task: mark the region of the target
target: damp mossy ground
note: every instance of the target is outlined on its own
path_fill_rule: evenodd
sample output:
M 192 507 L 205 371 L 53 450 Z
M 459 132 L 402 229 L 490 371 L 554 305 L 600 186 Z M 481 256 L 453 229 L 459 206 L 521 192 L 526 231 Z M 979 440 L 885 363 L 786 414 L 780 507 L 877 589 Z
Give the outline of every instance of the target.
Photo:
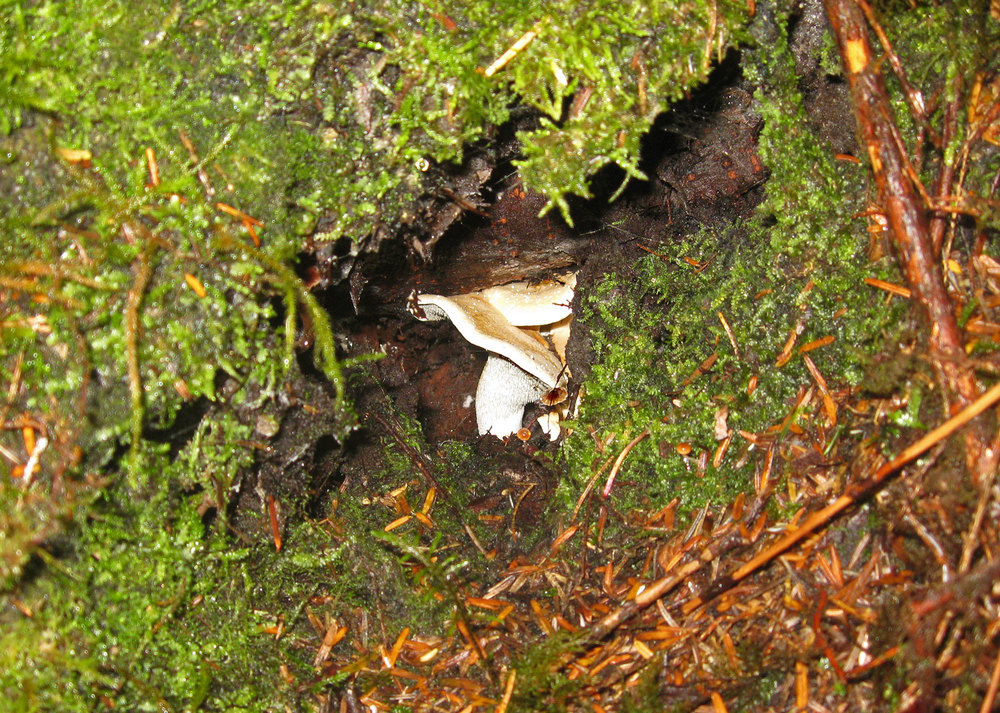
M 626 8 L 611 2 L 503 3 L 388 3 L 372 0 L 347 7 L 302 1 L 277 4 L 256 1 L 205 3 L 192 7 L 149 2 L 9 3 L 1 39 L 5 79 L 0 89 L 0 131 L 8 134 L 41 112 L 61 118 L 53 140 L 62 147 L 89 150 L 104 173 L 142 179 L 144 149 L 153 148 L 171 180 L 189 172 L 190 152 L 177 138 L 185 131 L 213 183 L 232 186 L 239 207 L 269 222 L 273 241 L 292 247 L 302 234 L 363 241 L 380 227 L 397 228 L 413 219 L 424 173 L 432 162 L 460 161 L 466 149 L 489 139 L 517 101 L 536 108 L 546 117 L 538 127 L 521 132 L 525 155 L 520 168 L 528 184 L 565 209 L 564 194 L 588 195 L 587 178 L 604 164 L 615 163 L 637 176 L 639 141 L 655 116 L 692 86 L 706 79 L 714 60 L 739 38 L 747 11 L 743 2 L 647 3 Z M 489 67 L 529 31 L 532 38 L 502 66 Z M 7 166 L 24 175 L 30 166 L 10 155 Z M 567 109 L 573 95 L 588 97 Z
M 791 414 L 798 395 L 818 387 L 802 356 L 811 360 L 830 388 L 857 386 L 867 364 L 896 326 L 903 306 L 865 284 L 867 277 L 898 277 L 890 261 L 873 262 L 868 258 L 869 238 L 863 218 L 867 184 L 862 166 L 838 160 L 811 127 L 796 80 L 792 55 L 781 25 L 758 22 L 748 27 L 761 48 L 747 47 L 744 71 L 758 83 L 756 101 L 765 123 L 760 138 L 760 157 L 771 172 L 765 199 L 752 218 L 720 229 L 706 228 L 639 258 L 626 273 L 605 275 L 584 297 L 581 318 L 589 332 L 595 361 L 583 386 L 579 417 L 562 450 L 570 477 L 562 485 L 563 500 L 572 503 L 593 473 L 603 472 L 633 438 L 644 436 L 626 456 L 612 492 L 617 510 L 655 512 L 678 497 L 681 513 L 726 501 L 753 488 L 757 461 L 749 452 L 761 447 L 750 439 L 779 423 L 785 429 L 814 428 Z
M 610 161 L 634 174 L 641 133 L 661 108 L 707 75 L 713 59 L 738 37 L 746 10 L 742 2 L 692 3 L 681 12 L 666 3 L 627 9 L 601 2 L 582 9 L 573 3 L 491 6 L 362 3 L 349 8 L 305 2 L 202 3 L 194 6 L 111 2 L 10 2 L 4 8 L 0 128 L 3 137 L 2 286 L 13 298 L 4 302 L 3 378 L 25 394 L 9 406 L 46 423 L 59 442 L 42 451 L 42 468 L 78 473 L 109 464 L 123 446 L 142 456 L 144 430 L 168 431 L 178 411 L 204 398 L 216 404 L 220 374 L 242 384 L 230 406 L 275 396 L 288 369 L 300 314 L 313 314 L 321 367 L 333 380 L 343 411 L 330 420 L 335 432 L 352 427 L 327 322 L 288 268 L 306 237 L 329 240 L 344 237 L 358 245 L 414 221 L 424 174 L 433 162 L 460 161 L 466 149 L 488 141 L 517 101 L 544 109 L 550 123 L 523 134 L 526 178 L 558 204 L 566 193 L 584 193 L 586 177 Z M 537 36 L 501 70 L 485 71 L 522 33 L 537 25 Z M 224 466 L 223 485 L 248 463 L 251 449 L 243 446 Z M 33 546 L 29 525 L 6 573 L 14 576 Z M 245 444 L 249 424 L 222 423 L 214 430 Z M 564 117 L 562 105 L 573 94 L 593 96 Z M 573 148 L 553 164 L 552 142 Z
M 284 532 L 284 547 L 278 552 L 270 538 L 248 537 L 229 526 L 223 514 L 205 514 L 205 492 L 199 488 L 160 489 L 147 498 L 136 498 L 126 479 L 106 488 L 64 526 L 62 535 L 35 554 L 2 617 L 3 669 L 0 690 L 15 710 L 82 711 L 121 706 L 134 710 L 239 710 L 308 709 L 313 696 L 337 690 L 346 674 L 317 670 L 315 656 L 319 641 L 352 621 L 369 620 L 368 629 L 350 631 L 351 639 L 375 651 L 388 633 L 419 623 L 422 630 L 443 631 L 453 626 L 465 582 L 481 574 L 487 561 L 475 553 L 464 536 L 465 498 L 456 488 L 457 500 L 427 508 L 436 525 L 426 529 L 415 521 L 388 533 L 381 526 L 396 517 L 392 506 L 409 487 L 412 499 L 424 500 L 429 486 L 413 482 L 412 473 L 398 469 L 385 477 L 382 497 L 335 499 L 323 519 L 298 517 Z M 455 461 L 437 461 L 432 470 L 445 480 Z M 175 467 L 182 472 L 186 464 L 179 458 Z M 424 445 L 412 438 L 409 447 Z
M 222 530 L 208 533 L 193 502 L 161 496 L 148 503 L 129 504 L 112 490 L 73 531 L 72 549 L 57 560 L 45 557 L 51 568 L 47 575 L 23 587 L 17 598 L 22 613 L 7 611 L 3 628 L 3 671 L 0 686 L 11 710 L 51 710 L 82 711 L 122 705 L 131 710 L 269 710 L 280 701 L 296 706 L 302 694 L 279 675 L 282 670 L 305 681 L 313 675 L 311 653 L 277 640 L 273 630 L 279 621 L 287 625 L 290 639 L 302 626 L 309 597 L 337 571 L 345 551 L 312 523 L 298 528 L 289 535 L 302 545 L 296 557 L 281 557 L 262 544 L 234 547 Z
M 3 227 L 3 380 L 12 395 L 3 413 L 24 426 L 4 431 L 5 449 L 21 461 L 21 478 L 39 480 L 28 499 L 7 471 L 2 487 L 2 586 L 23 608 L 4 625 L 4 696 L 22 710 L 90 710 L 95 708 L 263 710 L 281 702 L 294 707 L 313 691 L 306 683 L 312 663 L 291 636 L 276 641 L 260 629 L 302 626 L 310 594 L 320 588 L 342 606 L 377 606 L 380 623 L 441 617 L 434 593 L 461 565 L 406 531 L 375 541 L 364 519 L 372 513 L 343 502 L 338 535 L 310 521 L 286 533 L 286 549 L 274 555 L 266 538 L 247 543 L 224 527 L 230 499 L 267 437 L 257 415 L 268 415 L 293 376 L 297 331 L 308 321 L 315 342 L 312 361 L 330 381 L 334 407 L 324 421 L 341 443 L 354 426 L 328 322 L 290 267 L 305 237 L 356 243 L 414 222 L 425 172 L 436 162 L 460 161 L 467 148 L 489 140 L 517 100 L 543 108 L 548 120 L 523 134 L 526 178 L 558 205 L 566 193 L 586 194 L 586 177 L 609 161 L 634 172 L 642 132 L 666 103 L 703 78 L 737 33 L 745 12 L 742 2 L 693 3 L 680 15 L 667 3 L 624 9 L 612 3 L 494 5 L 364 3 L 345 8 L 323 3 L 6 2 L 0 31 Z M 538 36 L 501 72 L 483 70 L 533 26 Z M 201 413 L 190 434 L 174 425 L 179 414 Z M 594 97 L 563 114 L 567 98 L 582 91 Z M 347 541 L 355 566 L 336 567 Z M 414 599 L 409 570 L 426 573 Z M 551 148 L 571 147 L 555 162 Z
M 731 41 L 749 38 L 747 73 L 763 87 L 757 97 L 766 123 L 760 150 L 773 175 L 760 216 L 744 224 L 691 236 L 668 254 L 637 260 L 633 275 L 606 277 L 585 301 L 597 355 L 575 431 L 564 447 L 568 476 L 551 514 L 562 518 L 596 468 L 638 434 L 650 432 L 627 457 L 612 496 L 621 509 L 657 509 L 679 496 L 685 509 L 728 499 L 752 484 L 752 461 L 741 459 L 739 435 L 721 464 L 699 471 L 700 454 L 717 449 L 717 423 L 754 433 L 771 425 L 812 382 L 797 347 L 830 335 L 835 341 L 808 354 L 828 380 L 851 384 L 894 314 L 861 281 L 892 269 L 865 259 L 864 169 L 832 159 L 807 125 L 784 37 L 747 27 L 745 2 L 636 5 L 559 3 L 503 5 L 358 3 L 349 14 L 329 3 L 57 3 L 6 2 L 0 34 L 3 231 L 2 382 L 15 395 L 6 402 L 4 446 L 25 462 L 42 435 L 41 475 L 27 495 L 7 471 L 0 486 L 0 586 L 11 605 L 2 615 L 0 693 L 20 710 L 168 709 L 242 710 L 309 707 L 312 695 L 338 689 L 343 677 L 314 666 L 316 643 L 352 608 L 377 612 L 371 631 L 350 632 L 373 649 L 405 625 L 447 628 L 459 603 L 455 582 L 487 568 L 465 540 L 462 479 L 475 471 L 474 452 L 450 445 L 434 457 L 410 427 L 403 437 L 455 497 L 435 510 L 436 533 L 411 524 L 378 537 L 393 510 L 342 498 L 324 519 L 294 511 L 281 553 L 266 536 L 247 541 L 226 526 L 227 502 L 266 441 L 256 416 L 278 402 L 294 373 L 294 342 L 307 314 L 315 330 L 314 362 L 330 381 L 329 431 L 346 438 L 354 423 L 328 323 L 290 266 L 305 236 L 354 241 L 412 226 L 425 172 L 489 142 L 517 99 L 543 112 L 537 128 L 523 130 L 522 175 L 559 207 L 567 194 L 588 194 L 587 177 L 610 162 L 637 176 L 638 142 L 655 114 L 704 77 Z M 380 482 L 426 495 L 431 486 L 413 473 L 414 459 L 395 453 Z M 178 414 L 200 402 L 207 414 L 176 450 L 145 437 L 169 432 Z M 526 654 L 538 690 L 571 690 L 544 675 L 551 650 Z M 530 30 L 534 38 L 492 78 L 482 70 Z M 616 438 L 600 453 L 586 427 Z M 793 331 L 797 341 L 788 363 L 775 365 Z

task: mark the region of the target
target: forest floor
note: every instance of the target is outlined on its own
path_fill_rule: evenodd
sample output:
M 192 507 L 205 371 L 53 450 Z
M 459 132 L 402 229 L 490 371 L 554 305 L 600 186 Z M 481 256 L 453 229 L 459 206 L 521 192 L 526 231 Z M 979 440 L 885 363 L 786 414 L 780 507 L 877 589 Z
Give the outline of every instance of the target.
M 704 69 L 709 79 L 655 119 L 628 174 L 606 152 L 562 212 L 550 179 L 530 190 L 526 146 L 558 170 L 562 155 L 526 141 L 535 132 L 572 144 L 535 106 L 516 102 L 433 160 L 406 144 L 391 108 L 432 116 L 376 43 L 343 36 L 344 56 L 323 52 L 295 86 L 265 125 L 250 104 L 232 137 L 202 138 L 155 115 L 147 124 L 171 132 L 119 157 L 99 143 L 89 150 L 49 146 L 57 118 L 34 113 L 4 144 L 26 172 L 0 176 L 25 211 L 21 251 L 0 270 L 6 375 L 0 450 L 11 470 L 0 487 L 0 691 L 24 710 L 68 709 L 396 711 L 992 711 L 1000 709 L 999 401 L 1000 261 L 996 252 L 1000 74 L 975 45 L 923 76 L 942 49 L 937 27 L 902 9 L 896 16 L 906 66 L 928 86 L 916 92 L 866 2 L 821 2 L 744 4 L 753 19 L 739 48 L 716 39 L 715 2 Z M 473 399 L 487 356 L 448 322 L 420 322 L 408 307 L 419 294 L 451 295 L 575 272 L 572 333 L 565 351 L 569 411 L 556 440 L 541 432 L 531 407 L 520 432 L 504 439 L 479 435 Z M 583 83 L 565 94 L 566 128 L 602 101 Z M 974 17 L 930 2 L 938 22 L 964 43 Z M 593 120 L 588 151 L 640 141 L 635 129 L 606 132 Z M 642 50 L 625 59 L 644 113 L 648 96 Z M 130 189 L 119 188 L 101 158 L 120 159 Z M 238 168 L 253 177 L 253 200 L 227 177 Z M 429 27 L 452 33 L 450 17 L 433 13 Z M 213 110 L 220 102 L 212 85 L 196 95 Z M 263 151 L 259 166 L 231 138 Z M 160 164 L 184 179 L 160 184 Z M 64 200 L 47 196 L 48 183 L 69 192 Z M 324 24 L 332 5 L 313 8 Z
M 419 323 L 403 310 L 406 292 L 474 288 L 495 277 L 476 256 L 496 255 L 500 265 L 525 265 L 522 250 L 549 270 L 580 268 L 580 292 L 612 272 L 629 277 L 628 265 L 664 250 L 691 226 L 730 221 L 753 212 L 765 176 L 755 153 L 758 124 L 740 90 L 732 89 L 725 104 L 677 149 L 662 152 L 653 187 L 627 195 L 606 214 L 584 217 L 596 229 L 572 231 L 556 219 L 536 219 L 541 198 L 519 190 L 516 176 L 507 175 L 488 219 L 473 216 L 442 239 L 435 264 L 374 261 L 364 285 L 388 307 L 371 306 L 366 319 L 341 311 L 355 351 L 384 351 L 357 392 L 364 428 L 337 472 L 343 498 L 366 492 L 385 533 L 419 532 L 426 549 L 392 539 L 419 592 L 454 611 L 450 626 L 373 631 L 372 612 L 359 608 L 346 618 L 334 597 L 315 596 L 309 610 L 318 675 L 303 688 L 340 680 L 341 694 L 320 695 L 326 710 L 633 710 L 992 710 L 1000 666 L 997 656 L 996 476 L 974 484 L 964 473 L 964 446 L 954 431 L 998 400 L 996 388 L 960 413 L 949 413 L 936 388 L 936 362 L 926 346 L 928 328 L 907 311 L 910 327 L 873 357 L 864 383 L 852 386 L 839 373 L 821 373 L 810 355 L 829 341 L 799 342 L 795 328 L 765 370 L 779 370 L 794 356 L 804 361 L 808 374 L 759 431 L 729 428 L 724 411 L 716 412 L 716 444 L 658 443 L 660 458 L 680 460 L 695 480 L 728 457 L 749 465 L 754 476 L 736 495 L 687 512 L 677 497 L 653 507 L 627 507 L 601 493 L 606 483 L 627 471 L 631 453 L 650 433 L 589 432 L 599 456 L 571 508 L 552 504 L 565 468 L 558 445 L 536 432 L 524 440 L 478 437 L 470 398 L 486 355 L 465 343 L 450 325 Z M 1000 303 L 1000 265 L 979 248 L 953 264 L 947 287 L 970 351 L 1000 335 L 993 308 Z M 432 462 L 446 461 L 453 442 L 474 444 L 474 482 L 443 484 Z M 912 299 L 908 287 L 871 279 L 864 288 L 885 304 Z M 410 479 L 382 481 L 387 453 L 396 453 Z M 713 378 L 712 359 L 691 372 L 685 386 Z M 329 306 L 354 301 L 345 288 L 324 298 Z M 689 209 L 683 192 L 716 198 Z M 442 531 L 438 517 L 466 522 L 464 529 Z M 452 571 L 470 551 L 482 566 Z M 335 504 L 324 525 L 343 534 Z M 622 475 L 613 488 L 633 488 L 632 476 Z M 409 423 L 420 424 L 415 441 Z

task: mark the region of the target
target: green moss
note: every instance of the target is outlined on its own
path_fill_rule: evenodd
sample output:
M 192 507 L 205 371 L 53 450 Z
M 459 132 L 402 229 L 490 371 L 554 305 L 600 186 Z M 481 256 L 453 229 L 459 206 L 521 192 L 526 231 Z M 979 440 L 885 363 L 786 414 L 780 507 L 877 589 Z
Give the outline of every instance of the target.
M 722 57 L 728 45 L 738 38 L 747 8 L 741 3 L 638 4 L 627 8 L 611 1 L 546 8 L 534 44 L 512 63 L 513 88 L 525 101 L 543 110 L 547 116 L 538 129 L 519 133 L 526 157 L 517 164 L 527 184 L 543 193 L 569 217 L 565 193 L 589 197 L 588 179 L 598 169 L 613 162 L 630 178 L 644 178 L 638 167 L 640 139 L 658 114 L 692 87 L 704 81 L 714 61 Z M 583 97 L 566 111 L 562 102 L 574 96 Z
M 301 614 L 303 605 L 334 572 L 342 570 L 342 547 L 320 528 L 304 524 L 287 534 L 297 546 L 295 554 L 275 553 L 268 543 L 234 548 L 223 530 L 210 535 L 197 513 L 198 499 L 159 498 L 145 504 L 112 505 L 126 501 L 111 497 L 80 522 L 75 556 L 57 564 L 54 573 L 23 589 L 18 598 L 34 615 L 4 614 L 1 690 L 15 710 L 89 711 L 113 705 L 131 710 L 223 710 L 264 711 L 287 705 L 297 708 L 302 692 L 284 682 L 280 666 L 302 681 L 313 677 L 312 655 L 294 643 L 303 634 L 315 636 Z M 278 642 L 262 629 L 283 620 L 289 633 Z
M 706 77 L 711 65 L 736 38 L 747 15 L 744 2 L 691 2 L 682 8 L 663 2 L 625 8 L 614 2 L 477 3 L 360 3 L 345 13 L 332 5 L 299 1 L 279 5 L 257 0 L 249 3 L 206 3 L 193 8 L 152 3 L 81 3 L 67 9 L 54 2 L 8 3 L 11 19 L 0 38 L 5 50 L 5 79 L 0 89 L 0 129 L 9 134 L 33 110 L 43 109 L 67 118 L 57 137 L 61 144 L 91 149 L 96 157 L 141 157 L 144 147 L 154 147 L 162 162 L 184 168 L 191 157 L 178 141 L 178 131 L 187 131 L 215 183 L 239 185 L 239 203 L 272 225 L 284 240 L 320 227 L 321 236 L 363 239 L 383 223 L 392 224 L 417 197 L 426 161 L 460 161 L 466 146 L 489 135 L 506 117 L 515 100 L 540 109 L 549 119 L 542 127 L 521 133 L 526 148 L 521 170 L 527 182 L 565 209 L 564 194 L 588 195 L 587 178 L 606 163 L 615 163 L 636 177 L 639 140 L 658 112 Z M 538 32 L 533 41 L 491 77 L 483 71 L 532 27 Z M 567 112 L 563 104 L 573 95 L 590 97 Z
M 344 410 L 344 383 L 326 321 L 286 266 L 305 234 L 362 241 L 381 226 L 398 224 L 418 195 L 426 160 L 459 161 L 466 145 L 489 136 L 516 100 L 544 109 L 550 123 L 525 135 L 525 175 L 558 204 L 566 191 L 584 194 L 588 175 L 611 161 L 635 175 L 639 135 L 665 103 L 702 78 L 745 20 L 743 2 L 694 3 L 680 10 L 666 3 L 624 10 L 613 3 L 557 3 L 494 5 L 363 3 L 344 13 L 333 6 L 308 2 L 172 5 L 150 2 L 33 3 L 5 2 L 0 110 L 7 169 L 1 176 L 4 286 L 21 290 L 4 307 L 3 376 L 24 382 L 22 398 L 11 406 L 35 417 L 60 434 L 61 453 L 45 452 L 45 468 L 100 469 L 125 442 L 134 464 L 142 464 L 144 430 L 169 428 L 186 399 L 214 399 L 220 373 L 248 386 L 243 394 L 271 387 L 289 365 L 296 312 L 310 312 L 317 330 L 319 365 L 330 375 Z M 525 31 L 537 25 L 538 35 L 507 66 L 488 78 L 483 70 Z M 246 227 L 219 210 L 220 202 L 263 222 L 261 249 L 250 247 Z M 285 338 L 273 328 L 275 294 L 285 301 Z M 221 467 L 227 483 L 249 454 L 245 449 Z M 91 168 L 61 159 L 67 149 L 86 152 Z M 590 96 L 563 117 L 563 104 L 572 96 Z M 553 164 L 553 146 L 573 147 Z M 233 423 L 220 423 L 217 432 L 237 435 Z M 338 428 L 350 428 L 350 413 L 342 411 Z M 81 446 L 82 463 L 66 455 Z
M 193 508 L 187 508 L 183 518 L 170 522 L 149 509 L 135 519 L 109 511 L 85 523 L 78 543 L 85 556 L 29 590 L 25 604 L 35 610 L 33 617 L 15 617 L 4 626 L 5 652 L 3 683 L 5 698 L 22 710 L 91 710 L 97 701 L 131 707 L 136 710 L 155 710 L 163 703 L 168 709 L 201 707 L 213 668 L 239 657 L 244 647 L 232 647 L 230 639 L 250 635 L 254 622 L 246 603 L 229 599 L 230 592 L 217 591 L 218 582 L 197 572 L 211 560 L 213 565 L 226 567 L 235 560 L 219 561 L 202 540 L 202 527 Z M 219 597 L 227 599 L 233 615 L 225 629 L 216 629 L 211 637 L 189 628 L 203 616 L 220 621 Z M 229 697 L 230 704 L 241 708 L 251 701 Z
M 573 680 L 560 671 L 560 658 L 578 649 L 578 645 L 572 637 L 561 631 L 557 631 L 554 635 L 530 647 L 517 657 L 517 679 L 519 683 L 512 699 L 512 704 L 516 710 L 535 711 L 558 710 L 572 710 L 574 702 L 586 684 L 578 679 Z
M 517 99 L 544 110 L 550 123 L 525 135 L 524 175 L 559 205 L 565 192 L 586 193 L 586 177 L 610 161 L 635 176 L 639 136 L 660 109 L 702 78 L 745 20 L 743 2 L 693 3 L 681 10 L 667 3 L 624 10 L 613 3 L 555 3 L 490 6 L 361 3 L 348 14 L 323 3 L 211 2 L 193 6 L 107 1 L 64 6 L 53 1 L 5 3 L 4 52 L 0 107 L 8 169 L 0 180 L 6 202 L 0 226 L 12 239 L 3 243 L 5 286 L 23 288 L 5 307 L 4 376 L 24 380 L 23 398 L 13 405 L 58 430 L 65 447 L 58 464 L 48 451 L 44 466 L 66 466 L 65 450 L 79 445 L 85 454 L 76 471 L 106 465 L 122 442 L 130 445 L 133 464 L 142 464 L 144 429 L 167 429 L 187 398 L 213 400 L 220 373 L 248 386 L 245 393 L 271 387 L 288 366 L 296 311 L 310 311 L 317 334 L 319 364 L 334 382 L 339 406 L 345 409 L 343 380 L 325 320 L 286 266 L 304 234 L 360 240 L 406 214 L 419 193 L 425 160 L 459 161 L 467 144 L 488 137 Z M 532 26 L 538 34 L 508 65 L 488 78 L 483 69 Z M 246 227 L 218 210 L 220 202 L 264 222 L 261 249 L 250 247 Z M 285 301 L 285 339 L 273 328 L 275 293 Z M 222 466 L 228 483 L 249 455 L 245 450 Z M 85 151 L 92 168 L 62 161 L 64 150 Z M 590 96 L 564 116 L 563 103 L 572 96 Z M 215 432 L 237 436 L 234 424 L 221 422 Z M 350 428 L 350 414 L 344 410 L 338 428 Z
M 755 42 L 746 52 L 745 74 L 759 86 L 755 96 L 764 121 L 759 143 L 761 157 L 771 173 L 767 186 L 765 201 L 758 211 L 775 222 L 769 234 L 773 249 L 808 264 L 799 270 L 811 270 L 813 264 L 838 266 L 852 260 L 864 260 L 852 217 L 865 209 L 863 188 L 867 180 L 865 169 L 852 163 L 836 161 L 833 150 L 820 139 L 810 127 L 795 71 L 795 62 L 782 21 L 760 19 L 749 27 Z
M 748 445 L 737 434 L 719 469 L 711 462 L 699 473 L 697 459 L 716 452 L 715 424 L 723 412 L 729 429 L 757 434 L 786 416 L 800 390 L 814 384 L 797 350 L 780 367 L 776 364 L 791 334 L 796 333 L 795 347 L 832 335 L 834 342 L 808 354 L 822 374 L 853 385 L 860 382 L 868 356 L 882 344 L 881 332 L 894 322 L 899 307 L 886 309 L 862 280 L 891 271 L 890 265 L 870 265 L 867 259 L 864 224 L 855 217 L 863 210 L 867 187 L 865 173 L 855 165 L 838 163 L 809 126 L 781 22 L 758 20 L 750 28 L 761 48 L 748 50 L 745 71 L 760 85 L 756 97 L 765 121 L 760 141 L 760 155 L 771 172 L 764 201 L 752 222 L 715 233 L 706 230 L 669 248 L 670 258 L 641 258 L 631 275 L 607 276 L 584 299 L 583 319 L 590 329 L 596 361 L 586 382 L 576 430 L 567 440 L 563 452 L 571 475 L 561 490 L 565 503 L 574 502 L 587 479 L 637 435 L 649 433 L 626 457 L 613 493 L 622 511 L 635 507 L 656 509 L 679 496 L 682 511 L 727 500 L 752 486 L 754 460 L 740 457 Z M 601 438 L 616 438 L 604 452 L 598 452 L 591 429 Z M 693 450 L 687 458 L 676 451 L 677 444 L 689 444 Z M 708 373 L 698 374 L 699 367 L 715 354 Z M 685 260 L 693 260 L 706 267 L 697 270 Z M 732 330 L 732 342 L 723 325 L 723 318 Z M 757 388 L 748 396 L 748 386 L 753 379 Z
M 34 550 L 36 560 L 50 567 L 38 580 L 20 582 L 14 596 L 30 618 L 9 607 L 0 620 L 4 648 L 0 692 L 22 710 L 88 711 L 110 705 L 136 710 L 262 710 L 308 708 L 310 695 L 339 687 L 342 676 L 317 676 L 312 661 L 324 633 L 315 631 L 312 620 L 349 622 L 360 608 L 369 613 L 379 632 L 397 631 L 408 625 L 434 631 L 451 627 L 456 617 L 473 617 L 463 607 L 463 584 L 480 573 L 485 561 L 473 554 L 462 527 L 464 493 L 452 504 L 441 493 L 433 510 L 434 530 L 409 525 L 386 536 L 379 529 L 396 515 L 380 500 L 349 498 L 336 504 L 321 523 L 290 514 L 282 550 L 276 553 L 269 539 L 238 532 L 220 509 L 214 524 L 202 519 L 208 480 L 227 492 L 230 475 L 244 465 L 238 445 L 250 431 L 234 417 L 208 414 L 183 450 L 171 460 L 152 448 L 146 456 L 172 488 L 152 491 L 149 498 L 136 498 L 125 479 L 104 490 L 97 501 L 79 509 L 58 558 L 49 553 L 50 546 Z M 398 462 L 386 490 L 409 482 L 413 502 L 423 499 L 426 489 L 413 484 L 412 462 Z M 280 622 L 285 634 L 279 639 L 263 630 Z M 437 460 L 433 471 L 444 480 L 447 468 Z M 410 446 L 422 445 L 412 432 L 405 437 Z M 464 548 L 454 546 L 460 533 Z
M 4 328 L 0 351 L 0 379 L 11 388 L 6 407 L 49 443 L 40 450 L 39 471 L 74 478 L 106 468 L 128 447 L 134 486 L 156 490 L 174 485 L 227 490 L 253 459 L 252 418 L 232 415 L 249 399 L 271 399 L 293 365 L 299 312 L 306 313 L 315 337 L 314 363 L 330 380 L 335 396 L 327 426 L 341 440 L 355 425 L 327 316 L 287 263 L 295 236 L 258 226 L 264 245 L 254 248 L 248 222 L 232 215 L 233 196 L 208 195 L 196 170 L 182 164 L 158 163 L 160 182 L 154 185 L 147 161 L 132 161 L 134 154 L 92 153 L 93 166 L 61 160 L 51 146 L 66 146 L 67 132 L 88 130 L 95 143 L 103 141 L 95 114 L 81 112 L 79 124 L 67 128 L 35 115 L 34 126 L 5 139 L 15 170 L 1 177 L 9 203 L 0 220 L 10 240 L 3 242 L 0 287 L 6 290 L 0 313 Z M 36 545 L 57 530 L 61 512 L 74 506 L 40 507 L 33 512 L 20 506 L 17 483 L 3 478 L 3 530 L 12 533 L 3 543 L 1 580 L 10 582 Z M 182 458 L 168 473 L 158 464 L 158 449 L 144 438 L 159 431 L 169 433 L 180 409 L 203 402 L 214 404 Z M 8 453 L 21 452 L 17 431 L 7 430 L 1 436 Z M 155 139 L 132 125 L 124 125 L 120 140 Z M 278 320 L 278 305 L 284 308 L 284 325 Z M 74 482 L 72 490 L 86 491 L 88 486 Z M 224 394 L 215 393 L 218 384 L 228 384 Z
M 588 378 L 577 430 L 566 440 L 565 453 L 571 473 L 586 475 L 642 431 L 650 434 L 629 453 L 614 492 L 624 510 L 632 506 L 657 508 L 679 495 L 685 509 L 729 499 L 752 483 L 752 460 L 736 469 L 740 451 L 739 435 L 720 469 L 710 464 L 700 476 L 696 460 L 703 450 L 713 455 L 718 445 L 714 432 L 717 416 L 725 409 L 729 429 L 761 432 L 787 411 L 800 387 L 813 382 L 799 357 L 780 367 L 774 366 L 791 330 L 799 330 L 798 345 L 830 335 L 837 341 L 811 355 L 821 372 L 849 380 L 859 378 L 864 354 L 878 342 L 879 327 L 887 315 L 870 305 L 862 284 L 863 267 L 845 264 L 840 278 L 808 283 L 818 277 L 815 271 L 795 277 L 775 267 L 776 255 L 760 230 L 746 236 L 702 234 L 678 247 L 675 265 L 651 256 L 638 262 L 635 275 L 625 279 L 607 277 L 586 300 L 583 319 L 590 324 L 597 360 Z M 607 454 L 597 453 L 590 427 L 602 438 L 613 433 L 617 438 Z M 740 354 L 735 354 L 720 319 L 720 312 L 731 327 Z M 710 264 L 700 273 L 679 258 L 687 257 Z M 707 374 L 697 375 L 696 370 L 713 354 L 718 355 Z M 571 499 L 580 487 L 581 475 L 567 485 Z M 692 454 L 686 457 L 675 451 L 678 444 L 691 444 Z M 854 280 L 853 292 L 840 293 L 840 283 Z M 758 383 L 751 396 L 746 389 L 754 377 Z M 722 256 L 727 253 L 738 256 L 731 262 Z

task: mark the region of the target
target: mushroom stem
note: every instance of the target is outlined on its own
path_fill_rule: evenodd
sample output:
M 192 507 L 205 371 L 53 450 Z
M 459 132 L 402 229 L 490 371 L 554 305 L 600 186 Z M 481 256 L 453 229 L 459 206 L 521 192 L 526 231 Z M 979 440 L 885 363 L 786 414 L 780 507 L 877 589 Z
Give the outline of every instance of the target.
M 540 400 L 542 396 L 548 389 L 547 385 L 518 366 L 500 356 L 490 354 L 480 378 L 476 394 L 476 408 L 477 424 L 480 436 L 490 434 L 503 438 L 515 433 L 521 428 L 525 407 Z

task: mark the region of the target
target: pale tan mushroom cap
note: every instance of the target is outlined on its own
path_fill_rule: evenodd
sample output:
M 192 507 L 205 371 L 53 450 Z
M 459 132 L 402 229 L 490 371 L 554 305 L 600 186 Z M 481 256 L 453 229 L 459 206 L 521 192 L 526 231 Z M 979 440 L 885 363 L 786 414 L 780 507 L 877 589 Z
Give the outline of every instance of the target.
M 563 365 L 556 353 L 514 325 L 503 313 L 477 293 L 450 297 L 428 294 L 417 296 L 417 306 L 424 311 L 428 319 L 441 319 L 447 316 L 467 341 L 488 351 L 503 356 L 551 388 L 557 385 L 563 372 Z
M 549 339 L 557 354 L 564 364 L 566 361 L 566 350 L 571 334 L 571 327 L 573 318 L 571 314 L 563 319 L 550 325 L 547 329 Z
M 568 273 L 558 278 L 534 283 L 523 281 L 489 288 L 473 293 L 451 297 L 429 294 L 411 296 L 410 309 L 417 318 L 428 320 L 450 320 L 467 341 L 488 351 L 489 355 L 477 389 L 476 400 L 478 432 L 505 438 L 520 429 L 526 404 L 537 402 L 566 383 L 565 351 L 572 319 L 571 307 L 576 281 L 576 273 Z M 560 435 L 559 406 L 539 424 L 554 441 Z
M 523 281 L 487 288 L 475 293 L 495 307 L 513 326 L 538 326 L 554 324 L 570 316 L 576 281 L 576 273 L 568 273 L 560 277 L 535 283 Z

